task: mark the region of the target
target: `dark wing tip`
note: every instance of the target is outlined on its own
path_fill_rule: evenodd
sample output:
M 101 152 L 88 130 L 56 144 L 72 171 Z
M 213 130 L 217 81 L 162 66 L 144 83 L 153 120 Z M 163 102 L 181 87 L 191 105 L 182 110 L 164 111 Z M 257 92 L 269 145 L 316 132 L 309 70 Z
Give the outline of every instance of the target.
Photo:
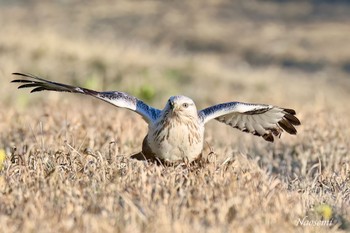
M 278 125 L 283 129 L 290 134 L 291 134 L 295 135 L 297 132 L 297 131 L 291 122 L 290 122 L 285 118 L 284 118 L 278 122 Z
M 295 115 L 296 113 L 297 112 L 293 109 L 284 108 L 283 111 L 284 111 L 292 115 Z
M 33 78 L 38 78 L 33 75 L 28 73 L 25 73 L 15 72 L 11 74 L 14 75 L 26 77 Z
M 85 93 L 84 90 L 88 90 L 83 88 L 79 88 L 65 84 L 55 82 L 43 79 L 34 75 L 28 73 L 24 73 L 14 72 L 13 75 L 16 75 L 24 77 L 26 78 L 21 79 L 16 79 L 11 81 L 11 83 L 24 83 L 19 86 L 18 89 L 27 88 L 35 88 L 30 91 L 31 93 L 36 92 L 47 90 L 48 91 L 53 91 L 70 92 L 81 93 Z M 91 93 L 93 92 L 89 93 L 87 94 L 93 94 Z
M 261 136 L 265 139 L 265 140 L 270 142 L 274 142 L 274 138 L 272 134 L 271 133 L 267 133 Z
M 23 79 L 15 79 L 10 82 L 12 83 L 29 83 L 33 82 L 31 80 Z M 12 75 L 16 75 L 30 78 L 33 78 L 33 76 L 29 74 L 19 73 L 20 72 L 16 72 L 12 73 Z
M 18 89 L 27 88 L 37 87 L 39 85 L 36 83 L 26 83 L 28 84 L 23 84 L 18 87 Z
M 39 86 L 40 87 L 37 87 L 30 91 L 30 93 L 39 92 L 40 91 L 49 90 L 43 87 Z
M 42 80 L 39 78 L 34 76 L 34 75 L 22 73 L 16 72 L 13 73 L 13 75 L 24 76 L 22 77 L 31 78 L 35 80 L 25 79 L 15 79 L 10 82 L 13 83 L 18 83 L 22 84 L 20 86 L 18 86 L 18 89 L 27 88 L 33 88 L 35 89 L 31 90 L 31 93 L 39 91 L 45 90 L 44 85 L 43 87 L 44 83 L 40 81 Z M 23 84 L 20 83 L 24 83 L 25 84 Z
M 16 80 L 12 80 L 11 83 L 32 83 L 33 81 L 22 79 L 14 79 Z
M 296 126 L 299 125 L 301 125 L 301 123 L 299 119 L 295 116 L 288 113 L 286 114 L 285 114 L 284 118 L 286 118 L 286 120 L 287 120 L 292 124 Z

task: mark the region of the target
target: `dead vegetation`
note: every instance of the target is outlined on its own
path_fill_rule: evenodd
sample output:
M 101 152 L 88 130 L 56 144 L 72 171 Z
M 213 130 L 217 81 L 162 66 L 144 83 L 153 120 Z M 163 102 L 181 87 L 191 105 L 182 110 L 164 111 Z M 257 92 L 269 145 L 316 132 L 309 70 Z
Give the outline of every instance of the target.
M 106 0 L 82 5 L 78 1 L 45 3 L 34 1 L 14 2 L 1 5 L 0 14 L 1 35 L 0 42 L 1 107 L 0 116 L 0 156 L 7 154 L 0 173 L 0 232 L 282 232 L 341 232 L 350 230 L 350 157 L 349 152 L 350 122 L 348 105 L 350 82 L 347 69 L 350 58 L 348 46 L 348 16 L 335 4 L 326 15 L 322 5 L 307 3 L 278 3 L 270 1 L 233 1 L 237 5 L 224 1 L 207 1 L 183 3 L 143 1 L 138 4 L 124 1 L 112 6 Z M 214 103 L 235 100 L 266 103 L 295 108 L 302 122 L 297 137 L 285 135 L 273 145 L 215 122 L 209 123 L 206 134 L 206 159 L 202 165 L 189 167 L 183 166 L 165 167 L 128 159 L 131 154 L 140 150 L 146 127 L 142 119 L 134 114 L 91 99 L 62 93 L 43 93 L 30 95 L 10 85 L 11 72 L 32 72 L 50 79 L 98 89 L 127 91 L 144 99 L 161 109 L 169 96 L 180 93 L 192 97 L 201 108 Z M 315 226 L 327 220 L 332 221 L 329 225 Z

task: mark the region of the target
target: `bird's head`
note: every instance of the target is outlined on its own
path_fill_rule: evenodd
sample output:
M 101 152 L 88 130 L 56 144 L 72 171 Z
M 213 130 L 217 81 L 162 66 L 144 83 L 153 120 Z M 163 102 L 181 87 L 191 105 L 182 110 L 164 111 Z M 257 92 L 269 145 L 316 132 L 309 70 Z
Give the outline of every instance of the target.
M 170 97 L 166 106 L 166 109 L 171 111 L 170 112 L 176 115 L 198 116 L 197 115 L 197 110 L 193 100 L 185 96 L 174 96 Z

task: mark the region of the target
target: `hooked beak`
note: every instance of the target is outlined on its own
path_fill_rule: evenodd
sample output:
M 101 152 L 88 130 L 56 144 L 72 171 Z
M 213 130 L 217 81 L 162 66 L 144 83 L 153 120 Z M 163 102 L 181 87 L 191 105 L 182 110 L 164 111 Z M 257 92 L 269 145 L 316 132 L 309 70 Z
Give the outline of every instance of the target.
M 174 111 L 177 109 L 177 106 L 174 101 L 169 101 L 170 108 Z

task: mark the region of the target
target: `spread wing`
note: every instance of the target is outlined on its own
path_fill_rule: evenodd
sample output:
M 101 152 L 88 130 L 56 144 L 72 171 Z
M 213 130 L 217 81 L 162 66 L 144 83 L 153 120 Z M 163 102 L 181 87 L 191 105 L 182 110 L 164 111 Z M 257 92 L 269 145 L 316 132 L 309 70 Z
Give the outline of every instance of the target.
M 287 109 L 269 105 L 244 103 L 238 102 L 230 102 L 212 106 L 202 110 L 199 112 L 199 116 L 203 123 L 204 124 L 210 120 L 215 119 L 232 127 L 241 130 L 241 131 L 251 133 L 258 136 L 262 136 L 266 140 L 272 142 L 274 141 L 274 135 L 279 137 L 283 131 L 285 131 L 290 134 L 296 134 L 297 132 L 294 126 L 300 125 L 299 119 L 295 116 L 296 112 L 292 109 Z
M 18 83 L 22 84 L 17 88 L 33 88 L 30 92 L 35 92 L 47 90 L 49 91 L 68 92 L 83 94 L 95 97 L 111 104 L 118 107 L 125 108 L 132 110 L 141 115 L 148 123 L 153 122 L 160 115 L 160 110 L 154 108 L 146 104 L 142 101 L 133 96 L 126 93 L 116 91 L 104 92 L 100 92 L 80 87 L 77 87 L 59 83 L 46 80 L 35 76 L 30 74 L 18 73 L 12 73 L 15 75 L 21 76 L 26 78 L 15 79 L 11 82 Z

